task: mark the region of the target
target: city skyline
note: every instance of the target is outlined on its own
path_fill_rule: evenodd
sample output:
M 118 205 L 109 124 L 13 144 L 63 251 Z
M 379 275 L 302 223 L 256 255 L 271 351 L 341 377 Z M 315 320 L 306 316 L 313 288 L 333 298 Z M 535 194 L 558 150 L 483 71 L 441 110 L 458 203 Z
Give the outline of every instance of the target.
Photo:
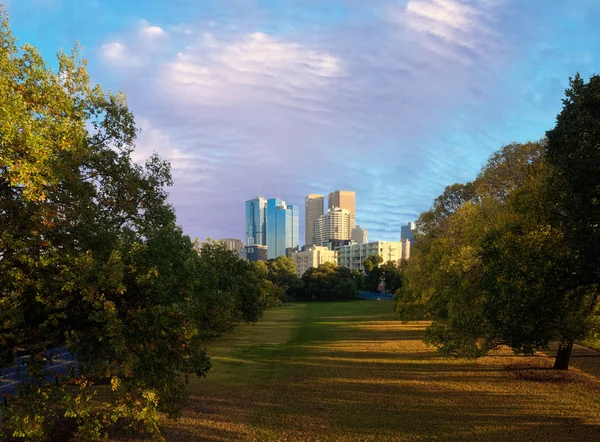
M 372 238 L 397 241 L 399 226 L 415 220 L 450 183 L 472 181 L 490 154 L 508 143 L 540 139 L 554 124 L 569 77 L 578 72 L 587 79 L 600 65 L 600 2 L 585 0 L 557 0 L 551 7 L 543 0 L 521 1 L 398 0 L 298 2 L 289 0 L 242 2 L 232 0 L 125 2 L 114 0 L 14 0 L 6 2 L 13 30 L 20 42 L 36 45 L 50 66 L 57 66 L 54 56 L 58 47 L 68 51 L 79 40 L 92 80 L 110 89 L 124 91 L 141 130 L 133 158 L 143 163 L 154 151 L 172 164 L 174 185 L 169 196 L 184 231 L 193 238 L 245 237 L 241 202 L 256 192 L 276 195 L 299 206 L 301 236 L 304 232 L 303 198 L 310 193 L 327 195 L 330 189 L 349 188 L 357 190 L 357 223 L 367 228 Z

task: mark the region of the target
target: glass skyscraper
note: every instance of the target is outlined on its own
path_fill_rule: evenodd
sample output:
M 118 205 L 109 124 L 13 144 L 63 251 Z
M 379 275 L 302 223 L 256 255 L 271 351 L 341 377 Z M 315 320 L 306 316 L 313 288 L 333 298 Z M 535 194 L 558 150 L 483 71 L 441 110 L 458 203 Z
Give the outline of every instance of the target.
M 246 237 L 246 245 L 267 245 L 266 215 L 267 201 L 266 199 L 257 196 L 256 198 L 246 201 L 245 205 L 246 219 L 245 225 Z
M 272 198 L 267 201 L 267 224 L 266 222 L 267 237 L 268 259 L 273 259 L 286 254 L 286 248 L 294 247 L 298 247 L 299 243 L 299 210 L 297 206 L 287 204 L 279 198 Z

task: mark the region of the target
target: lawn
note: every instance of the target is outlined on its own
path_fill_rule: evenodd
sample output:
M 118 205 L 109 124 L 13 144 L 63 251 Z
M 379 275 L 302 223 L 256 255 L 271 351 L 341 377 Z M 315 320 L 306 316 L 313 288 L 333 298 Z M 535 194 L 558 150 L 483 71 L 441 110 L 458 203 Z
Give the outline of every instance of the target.
M 401 441 L 447 440 L 458 441 L 585 441 L 600 440 L 600 380 L 576 369 L 569 373 L 556 374 L 546 369 L 553 361 L 545 356 L 517 357 L 504 350 L 475 361 L 445 358 L 421 342 L 425 323 L 401 324 L 393 314 L 393 303 L 388 301 L 356 301 L 332 303 L 301 303 L 271 309 L 258 324 L 240 326 L 234 334 L 215 343 L 210 349 L 213 366 L 207 378 L 193 381 L 190 386 L 191 399 L 181 420 L 163 424 L 166 441 L 235 440 L 325 441 L 329 440 L 368 441 L 396 440 Z M 531 366 L 539 368 L 534 370 L 518 369 Z

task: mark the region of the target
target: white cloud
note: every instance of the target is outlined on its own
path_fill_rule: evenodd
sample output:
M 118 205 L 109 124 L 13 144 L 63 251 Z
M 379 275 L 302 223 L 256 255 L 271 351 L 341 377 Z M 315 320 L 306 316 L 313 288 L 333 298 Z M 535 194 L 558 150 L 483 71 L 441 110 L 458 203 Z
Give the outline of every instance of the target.
M 263 33 L 254 33 L 232 41 L 222 41 L 209 34 L 205 35 L 197 46 L 191 46 L 180 52 L 174 60 L 165 66 L 161 80 L 175 92 L 186 98 L 199 100 L 216 99 L 229 101 L 250 100 L 258 98 L 266 99 L 265 92 L 281 93 L 294 95 L 302 94 L 307 90 L 312 90 L 326 84 L 343 73 L 343 66 L 341 60 L 325 51 L 304 46 L 298 43 L 278 39 Z M 260 86 L 268 90 L 259 90 Z
M 140 30 L 139 28 L 139 34 L 142 38 L 149 39 L 159 39 L 164 37 L 168 34 L 159 26 L 150 26 L 148 22 L 142 19 Z
M 409 0 L 407 4 L 401 9 L 392 10 L 390 18 L 407 31 L 415 33 L 419 44 L 441 56 L 468 63 L 472 62 L 472 54 L 484 55 L 498 46 L 494 32 L 489 23 L 493 18 L 493 9 L 497 6 L 497 2 L 490 2 L 484 1 L 467 3 L 461 0 Z
M 114 66 L 118 67 L 131 66 L 137 63 L 138 59 L 132 53 L 126 45 L 117 41 L 106 43 L 100 47 L 100 54 L 104 60 Z
M 188 35 L 190 35 L 194 33 L 193 30 L 186 26 L 182 25 L 177 25 L 179 26 L 173 26 L 172 29 L 173 32 Z

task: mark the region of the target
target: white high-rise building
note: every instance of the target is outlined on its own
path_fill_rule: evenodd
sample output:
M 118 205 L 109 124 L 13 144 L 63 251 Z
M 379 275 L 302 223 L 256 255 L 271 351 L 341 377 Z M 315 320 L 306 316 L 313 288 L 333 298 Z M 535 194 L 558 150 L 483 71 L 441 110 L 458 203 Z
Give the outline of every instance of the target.
M 350 210 L 338 208 L 328 209 L 327 214 L 320 216 L 313 224 L 313 236 L 315 244 L 321 246 L 325 245 L 325 243 L 335 240 L 351 240 L 351 215 Z
M 328 195 L 328 209 L 340 208 L 348 210 L 350 213 L 350 224 L 349 233 L 351 234 L 352 230 L 355 226 L 356 218 L 356 192 L 354 191 L 337 190 L 332 192 Z M 350 239 L 350 235 L 349 237 L 346 239 Z
M 404 260 L 408 260 L 410 257 L 411 245 L 411 241 L 407 239 L 403 239 L 401 242 L 402 246 L 402 252 L 401 259 Z

